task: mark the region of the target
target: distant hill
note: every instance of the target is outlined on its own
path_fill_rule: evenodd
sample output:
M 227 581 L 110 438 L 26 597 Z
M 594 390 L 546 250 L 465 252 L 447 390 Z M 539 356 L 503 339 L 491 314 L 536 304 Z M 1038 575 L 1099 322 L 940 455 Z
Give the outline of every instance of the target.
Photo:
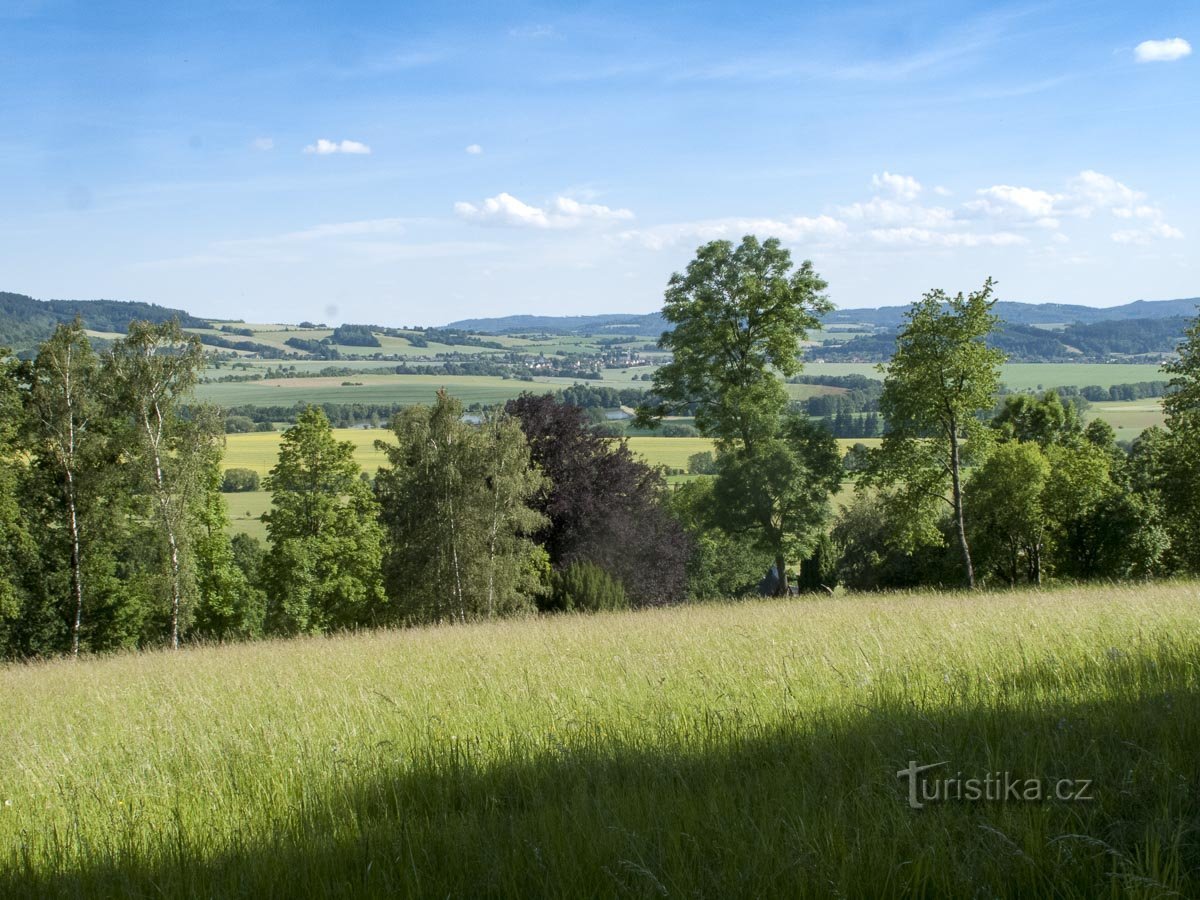
M 142 302 L 103 300 L 80 301 L 74 300 L 55 300 L 41 301 L 22 294 L 0 292 L 0 344 L 16 351 L 30 350 L 48 338 L 58 323 L 72 321 L 77 314 L 81 317 L 86 328 L 102 332 L 125 333 L 130 321 L 139 320 L 158 322 L 178 318 L 184 327 L 207 328 L 207 322 L 191 315 L 185 311 Z
M 1164 319 L 1196 316 L 1200 297 L 1195 298 L 1154 301 L 1139 300 L 1119 306 L 1102 308 L 1071 304 L 1000 301 L 994 309 L 1004 321 L 1014 325 L 1057 325 L 1082 324 L 1139 319 Z M 657 313 L 645 314 L 609 314 L 585 316 L 549 316 L 527 315 L 466 319 L 451 323 L 447 327 L 488 334 L 505 334 L 531 331 L 562 334 L 619 331 L 655 335 L 669 328 L 669 324 Z M 826 325 L 860 324 L 892 329 L 900 324 L 907 305 L 874 308 L 838 309 L 824 319 Z
M 670 326 L 658 313 L 645 314 L 608 314 L 581 316 L 561 316 L 515 315 L 493 318 L 466 319 L 450 323 L 444 327 L 489 334 L 507 334 L 529 332 L 564 334 L 578 334 L 619 333 L 657 336 Z
M 1154 301 L 1139 300 L 1115 307 L 1100 308 L 1071 304 L 1001 301 L 996 304 L 995 311 L 1004 321 L 1016 325 L 1050 325 L 1085 324 L 1136 319 L 1161 319 L 1196 316 L 1200 297 L 1195 298 Z M 857 323 L 893 328 L 900 324 L 907 306 L 891 306 L 869 309 L 837 309 L 825 319 L 826 324 L 848 324 Z

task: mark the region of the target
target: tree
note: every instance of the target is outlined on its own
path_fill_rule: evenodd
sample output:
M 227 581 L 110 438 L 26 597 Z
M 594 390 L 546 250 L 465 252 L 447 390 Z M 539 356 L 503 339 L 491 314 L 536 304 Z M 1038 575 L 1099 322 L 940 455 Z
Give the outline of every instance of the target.
M 383 616 L 384 597 L 381 579 L 383 533 L 378 520 L 378 509 L 369 486 L 360 479 L 360 468 L 353 458 L 354 444 L 335 440 L 328 418 L 320 408 L 307 407 L 281 438 L 278 460 L 263 484 L 272 495 L 272 510 L 264 515 L 270 547 L 263 562 L 263 581 L 268 593 L 266 630 L 277 635 L 315 634 L 379 622 Z
M 599 565 L 619 581 L 635 606 L 683 600 L 687 582 L 687 561 L 692 548 L 683 529 L 668 510 L 666 485 L 660 471 L 636 458 L 624 440 L 605 439 L 588 426 L 585 410 L 571 404 L 557 402 L 552 395 L 524 394 L 507 404 L 505 412 L 517 418 L 529 444 L 531 460 L 549 479 L 530 502 L 548 520 L 535 536 L 545 547 L 553 567 L 559 571 L 574 561 L 585 560 Z
M 220 641 L 261 636 L 264 614 L 264 595 L 250 580 L 238 562 L 233 543 L 228 535 L 229 515 L 220 489 L 222 478 L 218 456 L 213 455 L 206 466 L 204 486 L 193 513 L 196 531 L 193 550 L 197 595 L 192 630 L 196 636 Z
M 999 384 L 999 368 L 1005 356 L 984 342 L 999 320 L 992 312 L 993 282 L 989 278 L 980 291 L 948 297 L 941 289 L 927 293 L 907 311 L 891 362 L 880 369 L 886 373 L 880 407 L 888 426 L 868 482 L 898 489 L 888 497 L 905 505 L 907 517 L 917 525 L 909 532 L 912 539 L 928 540 L 934 530 L 936 509 L 943 504 L 950 508 L 967 586 L 975 588 L 975 576 L 967 534 L 963 487 L 963 449 L 971 444 L 979 457 L 986 443 L 986 430 L 977 416 L 992 407 Z
M 181 417 L 181 405 L 189 397 L 205 364 L 202 346 L 197 336 L 184 334 L 177 320 L 159 323 L 131 322 L 125 339 L 117 341 L 112 348 L 111 361 L 117 402 L 128 418 L 134 484 L 148 494 L 155 517 L 165 540 L 169 601 L 169 644 L 178 649 L 190 588 L 187 556 L 191 505 L 204 488 L 207 464 L 224 432 L 216 414 Z
M 1049 390 L 1036 398 L 1027 394 L 1017 394 L 1006 397 L 1000 412 L 993 418 L 992 425 L 1002 440 L 1029 441 L 1035 442 L 1043 449 L 1053 444 L 1069 441 L 1078 436 L 1082 430 L 1075 404 L 1064 403 L 1057 391 Z
M 809 492 L 806 486 L 788 484 L 786 479 L 809 477 L 819 470 L 813 461 L 797 458 L 790 438 L 779 439 L 788 398 L 784 380 L 801 372 L 800 345 L 832 306 L 823 293 L 826 285 L 807 260 L 794 270 L 790 254 L 774 237 L 762 243 L 748 235 L 736 249 L 729 241 L 715 241 L 700 247 L 685 273 L 670 277 L 662 315 L 675 327 L 661 336 L 659 345 L 673 351 L 673 360 L 655 373 L 653 393 L 659 402 L 639 409 L 639 420 L 654 424 L 674 409 L 694 409 L 699 432 L 715 439 L 719 448 L 717 498 L 730 529 L 755 528 L 770 549 L 780 571 L 779 591 L 786 594 L 789 521 L 796 521 L 796 511 L 789 506 Z M 829 482 L 817 477 L 813 484 L 818 487 Z
M 731 533 L 718 525 L 713 500 L 714 479 L 699 479 L 681 485 L 670 494 L 670 504 L 673 514 L 682 525 L 691 539 L 692 551 L 687 563 L 687 596 L 691 599 L 716 599 L 753 595 L 763 574 L 772 563 L 771 551 L 764 551 L 752 535 Z
M 1185 331 L 1185 337 L 1178 349 L 1178 356 L 1163 367 L 1172 375 L 1163 405 L 1168 429 L 1157 456 L 1157 479 L 1169 528 L 1172 534 L 1173 552 L 1181 565 L 1193 574 L 1200 573 L 1200 456 L 1196 453 L 1200 443 L 1200 316 Z
M 966 486 L 966 496 L 973 513 L 970 528 L 973 544 L 980 551 L 979 569 L 998 571 L 1010 585 L 1016 585 L 1022 576 L 1031 584 L 1041 584 L 1047 525 L 1041 497 L 1052 469 L 1038 443 L 1032 441 L 1014 442 L 1001 444 L 971 477 Z
M 396 415 L 391 427 L 397 443 L 375 442 L 389 461 L 376 476 L 375 487 L 388 540 L 384 569 L 389 595 L 398 603 L 401 618 L 408 622 L 465 621 L 511 614 L 531 608 L 548 575 L 545 554 L 529 537 L 544 525 L 546 519 L 528 504 L 544 486 L 543 476 L 531 465 L 528 444 L 517 421 L 505 415 L 491 417 L 478 427 L 464 422 L 462 404 L 441 390 L 433 407 L 413 406 Z
M 84 554 L 87 539 L 84 514 L 90 498 L 91 477 L 99 466 L 103 443 L 103 412 L 97 386 L 99 367 L 80 320 L 77 316 L 71 325 L 59 324 L 49 340 L 40 349 L 30 372 L 31 382 L 28 397 L 28 426 L 31 431 L 31 448 L 35 463 L 49 474 L 62 505 L 63 527 L 69 544 L 70 592 L 70 652 L 78 657 L 85 602 Z
M 0 348 L 0 660 L 13 653 L 13 636 L 10 629 L 24 614 L 27 601 L 20 573 L 28 571 L 37 555 L 19 499 L 18 472 L 24 467 L 19 441 L 23 418 L 16 363 L 6 348 Z
M 788 416 L 778 436 L 760 442 L 752 452 L 741 447 L 723 450 L 718 457 L 713 496 L 716 518 L 728 532 L 750 535 L 775 563 L 777 592 L 787 594 L 788 559 L 801 559 L 814 551 L 829 515 L 829 498 L 839 487 L 843 472 L 838 444 L 830 432 L 800 416 Z
M 231 468 L 225 470 L 220 485 L 220 490 L 225 493 L 252 492 L 260 490 L 261 480 L 258 472 L 247 468 Z
M 1046 454 L 1051 466 L 1042 501 L 1055 551 L 1055 568 L 1058 573 L 1072 577 L 1087 578 L 1095 577 L 1100 569 L 1102 545 L 1094 539 L 1093 517 L 1097 510 L 1116 490 L 1111 478 L 1111 458 L 1105 449 L 1086 441 L 1079 441 L 1072 445 L 1050 447 Z
M 799 347 L 810 329 L 820 328 L 820 316 L 833 309 L 823 292 L 827 286 L 807 260 L 794 270 L 790 254 L 775 237 L 760 243 L 754 236 L 746 236 L 736 249 L 729 241 L 714 241 L 700 247 L 684 274 L 674 273 L 668 282 L 662 316 L 675 327 L 661 336 L 659 346 L 672 351 L 673 360 L 655 372 L 653 392 L 660 402 L 640 410 L 640 419 L 655 421 L 676 408 L 695 408 L 696 428 L 725 446 L 739 445 L 752 453 L 758 441 L 775 435 L 788 398 L 783 379 L 800 373 Z

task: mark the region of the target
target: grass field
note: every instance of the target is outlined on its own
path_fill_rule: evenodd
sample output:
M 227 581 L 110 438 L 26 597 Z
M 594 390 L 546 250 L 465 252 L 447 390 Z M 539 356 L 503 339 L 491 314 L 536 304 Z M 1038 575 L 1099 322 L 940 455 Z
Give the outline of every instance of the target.
M 1161 400 L 1154 399 L 1144 400 L 1121 402 L 1097 402 L 1092 404 L 1088 412 L 1088 419 L 1099 418 L 1105 420 L 1114 428 L 1118 440 L 1133 440 L 1145 429 L 1156 425 L 1162 427 L 1165 421 Z
M 631 896 L 1195 896 L 1200 887 L 1200 777 L 1194 748 L 1200 743 L 1200 592 L 1193 584 L 988 595 L 906 595 L 712 605 L 589 617 L 567 617 L 44 663 L 0 669 L 0 896 Z M 910 809 L 905 771 L 914 760 L 951 779 L 1002 773 L 1022 786 L 1017 799 L 932 801 Z M 1054 799 L 1063 778 L 1089 799 Z

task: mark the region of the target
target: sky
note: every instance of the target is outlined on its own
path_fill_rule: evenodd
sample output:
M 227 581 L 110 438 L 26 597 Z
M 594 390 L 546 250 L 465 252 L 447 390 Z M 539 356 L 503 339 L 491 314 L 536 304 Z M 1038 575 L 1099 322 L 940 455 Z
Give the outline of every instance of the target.
M 907 3 L 406 3 L 224 0 L 185 4 L 96 0 L 0 0 L 0 289 L 45 298 L 142 300 L 250 322 L 313 320 L 432 325 L 472 316 L 648 312 L 659 308 L 667 281 L 706 240 L 777 236 L 829 282 L 828 297 L 845 308 L 909 303 L 931 288 L 968 291 L 993 276 L 1002 300 L 1106 305 L 1200 295 L 1200 3 L 1184 2 Z

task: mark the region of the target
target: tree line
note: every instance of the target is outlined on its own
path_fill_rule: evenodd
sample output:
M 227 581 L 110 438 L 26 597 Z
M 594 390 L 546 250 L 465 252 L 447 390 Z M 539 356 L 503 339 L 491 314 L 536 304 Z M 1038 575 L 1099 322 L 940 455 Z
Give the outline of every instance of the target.
M 685 410 L 716 449 L 691 464 L 705 475 L 670 491 L 661 472 L 597 429 L 582 396 L 526 394 L 473 418 L 443 390 L 432 404 L 396 410 L 377 445 L 387 462 L 373 477 L 362 471 L 321 407 L 299 409 L 262 486 L 272 496 L 264 543 L 243 534 L 232 536 L 221 488 L 254 473 L 222 471 L 223 415 L 190 397 L 206 360 L 200 342 L 173 323 L 131 323 L 127 335 L 96 353 L 79 321 L 61 325 L 30 361 L 0 353 L 0 653 L 9 658 L 493 618 L 527 613 L 614 609 L 761 593 L 828 592 L 840 583 L 855 589 L 1039 584 L 1048 579 L 1143 578 L 1200 572 L 1200 324 L 1192 324 L 1169 370 L 1165 429 L 1151 428 L 1125 450 L 1103 422 L 1084 423 L 1077 403 L 1057 393 L 1001 395 L 998 377 L 1004 354 L 986 340 L 997 324 L 992 283 L 964 296 L 933 291 L 909 308 L 878 391 L 858 384 L 887 426 L 879 449 L 857 449 L 849 472 L 833 434 L 788 398 L 786 379 L 804 379 L 799 348 L 830 307 L 824 282 L 808 260 L 796 266 L 778 240 L 712 241 L 667 286 L 663 317 L 674 326 L 660 341 L 673 354 L 638 407 L 638 425 L 653 427 Z M 832 503 L 849 478 L 855 488 Z
M 376 442 L 388 461 L 372 479 L 355 463 L 352 443 L 337 440 L 322 408 L 307 407 L 281 436 L 278 460 L 262 484 L 272 497 L 264 544 L 242 533 L 231 537 L 222 488 L 252 486 L 254 473 L 220 468 L 224 430 L 219 410 L 195 404 L 189 395 L 206 361 L 199 341 L 172 323 L 132 323 L 126 336 L 98 355 L 78 320 L 59 327 L 30 362 L 4 357 L 0 390 L 0 655 L 8 658 L 321 633 L 351 628 L 471 620 L 539 611 L 599 609 L 677 602 L 686 597 L 690 541 L 682 524 L 671 514 L 663 473 L 637 459 L 624 443 L 597 434 L 585 409 L 545 396 L 525 395 L 470 422 L 460 402 L 441 391 L 431 406 L 407 407 L 392 417 L 388 438 Z

